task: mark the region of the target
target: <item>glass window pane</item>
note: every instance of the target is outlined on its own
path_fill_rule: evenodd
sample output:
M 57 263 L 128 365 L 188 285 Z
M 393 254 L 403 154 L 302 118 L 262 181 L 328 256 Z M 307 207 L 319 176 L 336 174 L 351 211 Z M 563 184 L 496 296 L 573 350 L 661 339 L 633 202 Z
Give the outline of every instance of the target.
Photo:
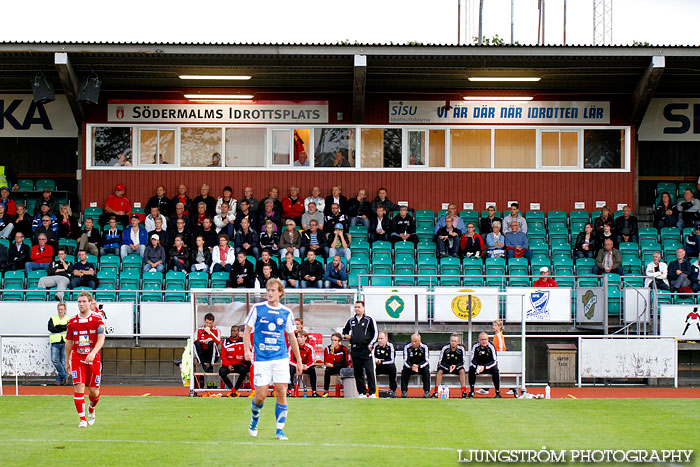
M 291 145 L 291 130 L 273 130 L 272 133 L 273 157 L 273 165 L 290 165 Z
M 495 164 L 495 168 L 535 168 L 536 146 L 536 130 L 505 129 L 501 130 L 497 129 L 495 132 L 494 146 Z
M 225 130 L 226 160 L 226 167 L 261 167 L 265 166 L 266 143 L 266 130 L 263 128 L 228 128 Z
M 181 130 L 180 155 L 180 165 L 184 167 L 221 167 L 221 128 L 189 128 L 183 127 Z
M 429 130 L 429 163 L 430 167 L 445 167 L 445 130 Z
M 584 168 L 624 168 L 623 164 L 625 159 L 624 150 L 624 129 L 618 130 L 584 130 Z
M 559 166 L 559 132 L 542 132 L 542 166 Z
M 160 156 L 159 161 L 160 164 L 174 164 L 175 160 L 175 130 L 159 130 L 159 152 Z
M 132 166 L 132 128 L 128 127 L 95 127 L 92 129 L 93 137 L 93 165 L 98 166 Z
M 454 168 L 491 168 L 491 130 L 487 129 L 453 129 L 451 132 L 451 166 Z
M 157 163 L 158 149 L 158 130 L 140 130 L 139 147 L 139 155 L 141 164 L 152 164 Z
M 294 129 L 294 166 L 310 166 L 309 162 L 310 138 L 310 129 Z M 301 156 L 302 162 L 298 162 Z
M 578 132 L 560 132 L 561 144 L 560 162 L 562 166 L 578 166 Z
M 362 128 L 362 167 L 387 168 L 396 168 L 401 167 L 401 161 L 402 141 L 400 129 L 378 129 Z
M 315 167 L 355 167 L 355 129 L 339 128 L 314 128 L 315 152 Z
M 409 152 L 409 166 L 425 166 L 425 139 L 426 135 L 425 131 L 409 131 L 408 134 L 409 142 L 408 140 Z

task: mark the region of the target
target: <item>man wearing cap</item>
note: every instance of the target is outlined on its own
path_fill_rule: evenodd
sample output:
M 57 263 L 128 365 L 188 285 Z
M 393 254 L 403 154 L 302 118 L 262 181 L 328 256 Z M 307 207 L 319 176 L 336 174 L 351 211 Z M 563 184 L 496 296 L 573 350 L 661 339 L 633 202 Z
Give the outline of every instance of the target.
M 555 280 L 549 276 L 549 269 L 546 265 L 540 268 L 540 278 L 534 282 L 533 286 L 538 288 L 545 287 L 558 287 L 558 286 Z
M 339 222 L 335 224 L 333 232 L 329 236 L 329 257 L 335 257 L 336 255 L 340 255 L 344 256 L 346 260 L 346 264 L 349 264 L 351 256 L 351 251 L 349 247 L 350 240 L 348 236 L 344 231 L 345 225 Z
M 128 255 L 133 253 L 137 253 L 143 258 L 147 242 L 147 230 L 139 226 L 139 216 L 134 213 L 131 217 L 131 226 L 125 229 L 122 235 L 122 243 L 120 253 L 122 260 Z
M 125 191 L 125 187 L 122 183 L 115 186 L 115 193 L 109 196 L 105 202 L 104 207 L 104 211 L 99 218 L 99 225 L 105 225 L 108 223 L 110 216 L 115 216 L 117 223 L 125 226 L 129 224 L 129 216 L 131 215 L 132 209 L 130 201 L 124 195 Z
M 59 213 L 59 204 L 57 199 L 52 196 L 52 191 L 48 187 L 43 189 L 42 198 L 35 204 L 34 211 L 34 215 L 37 216 L 41 212 L 41 208 L 42 204 L 46 203 L 49 207 L 49 213 L 56 215 Z
M 5 205 L 5 210 L 8 215 L 12 216 L 16 216 L 16 205 L 15 201 L 10 199 L 10 192 L 8 186 L 0 187 L 0 204 Z

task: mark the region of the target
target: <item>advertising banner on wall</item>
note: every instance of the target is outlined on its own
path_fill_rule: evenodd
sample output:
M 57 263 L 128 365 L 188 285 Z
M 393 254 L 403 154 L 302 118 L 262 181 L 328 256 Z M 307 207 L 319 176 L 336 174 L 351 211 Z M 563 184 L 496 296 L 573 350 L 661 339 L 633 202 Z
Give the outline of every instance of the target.
M 320 124 L 328 122 L 328 101 L 223 101 L 155 100 L 108 100 L 108 122 L 117 123 L 261 123 L 316 123 Z
M 638 131 L 639 141 L 700 141 L 700 98 L 674 98 L 672 99 L 652 99 Z
M 439 322 L 459 322 L 463 323 L 469 321 L 470 307 L 469 297 L 471 297 L 471 306 L 472 322 L 490 322 L 499 318 L 499 296 L 494 294 L 500 290 L 496 288 L 437 287 L 433 290 L 437 293 L 434 298 L 434 315 L 433 320 Z
M 445 100 L 440 101 L 389 101 L 389 121 L 393 124 L 492 124 L 497 123 L 520 124 L 610 124 L 610 102 L 604 101 L 466 101 L 450 101 L 451 109 L 445 109 Z
M 521 322 L 521 309 L 523 310 L 526 322 L 571 322 L 571 288 L 516 288 L 510 287 L 505 290 L 513 295 L 507 295 L 506 308 L 506 322 Z M 524 293 L 524 297 L 519 296 Z
M 55 100 L 46 104 L 34 103 L 32 94 L 0 94 L 0 137 L 77 137 L 78 131 L 73 115 L 65 95 L 56 95 Z
M 57 314 L 56 303 L 46 302 L 30 302 L 22 303 L 21 310 L 22 319 L 18 319 L 18 302 L 0 302 L 0 335 L 7 334 L 44 334 L 48 337 L 48 321 L 50 317 Z M 105 325 L 109 334 L 134 334 L 134 306 L 130 303 L 119 303 L 105 302 L 102 307 L 106 316 Z M 77 302 L 67 302 L 67 316 L 72 317 L 78 314 Z
M 605 309 L 605 301 L 602 287 L 580 287 L 577 289 L 576 316 L 576 321 L 580 323 L 603 324 Z
M 366 303 L 366 314 L 373 317 L 378 322 L 414 322 L 416 309 L 415 300 L 416 294 L 418 294 L 418 322 L 427 322 L 427 302 L 425 293 L 427 289 L 424 287 L 365 287 L 362 292 L 372 292 L 364 294 L 364 299 Z
M 695 341 L 700 340 L 700 307 L 692 305 L 662 305 L 660 308 L 660 332 L 662 336 L 674 337 L 680 340 L 690 340 Z

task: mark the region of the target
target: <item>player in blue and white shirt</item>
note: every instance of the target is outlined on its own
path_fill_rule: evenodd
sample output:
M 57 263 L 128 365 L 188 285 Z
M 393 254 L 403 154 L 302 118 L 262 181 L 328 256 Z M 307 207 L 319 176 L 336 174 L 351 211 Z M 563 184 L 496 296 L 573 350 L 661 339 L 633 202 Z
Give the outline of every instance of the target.
M 288 440 L 283 431 L 288 411 L 286 391 L 289 380 L 289 357 L 286 341 L 290 343 L 297 365 L 297 376 L 302 374 L 301 358 L 297 341 L 294 334 L 295 327 L 292 311 L 280 303 L 280 299 L 285 293 L 284 283 L 278 279 L 269 279 L 266 286 L 268 300 L 254 305 L 245 321 L 244 344 L 246 361 L 253 361 L 255 394 L 251 407 L 252 415 L 249 427 L 249 435 L 257 437 L 257 427 L 261 410 L 269 389 L 269 385 L 274 384 L 275 394 L 277 402 L 275 409 L 276 419 L 276 439 Z M 251 348 L 251 334 L 253 334 L 253 343 L 255 347 Z

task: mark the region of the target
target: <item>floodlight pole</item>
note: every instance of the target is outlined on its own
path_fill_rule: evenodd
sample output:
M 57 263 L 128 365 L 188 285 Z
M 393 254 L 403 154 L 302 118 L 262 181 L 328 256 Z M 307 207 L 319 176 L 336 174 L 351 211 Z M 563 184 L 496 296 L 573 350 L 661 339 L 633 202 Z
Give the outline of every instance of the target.
M 457 0 L 457 45 L 461 45 L 461 0 Z

